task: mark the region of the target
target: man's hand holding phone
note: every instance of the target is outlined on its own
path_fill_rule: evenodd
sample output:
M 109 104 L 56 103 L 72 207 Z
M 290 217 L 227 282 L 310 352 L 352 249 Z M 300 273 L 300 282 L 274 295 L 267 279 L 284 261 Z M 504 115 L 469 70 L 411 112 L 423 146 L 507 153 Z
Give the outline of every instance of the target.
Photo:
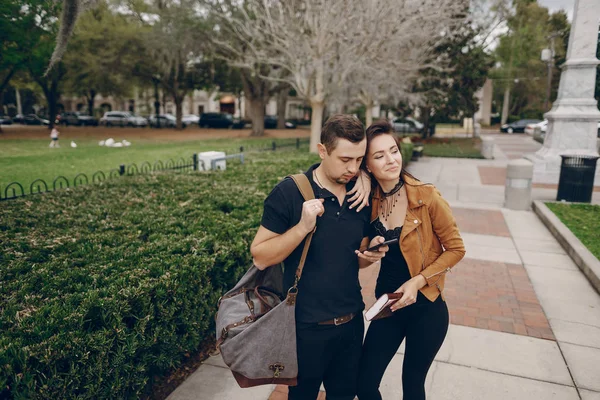
M 367 249 L 360 251 L 355 249 L 355 252 L 359 258 L 364 259 L 372 263 L 378 262 L 382 258 L 386 255 L 385 254 L 389 249 L 388 245 L 398 242 L 398 239 L 391 240 L 385 241 L 384 237 L 380 236 L 375 236 L 371 241 Z

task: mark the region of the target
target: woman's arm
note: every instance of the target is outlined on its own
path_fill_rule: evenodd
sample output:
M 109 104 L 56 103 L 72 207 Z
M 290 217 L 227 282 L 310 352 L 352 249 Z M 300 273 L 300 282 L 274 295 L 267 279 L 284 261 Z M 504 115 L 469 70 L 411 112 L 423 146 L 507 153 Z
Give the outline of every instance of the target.
M 429 286 L 435 285 L 441 276 L 446 273 L 460 261 L 465 256 L 465 248 L 456 223 L 449 205 L 442 197 L 438 190 L 434 189 L 432 201 L 428 208 L 434 233 L 436 234 L 444 248 L 443 253 L 420 273 L 425 279 Z
M 371 192 L 371 178 L 368 173 L 361 169 L 356 178 L 356 183 L 354 187 L 347 195 L 354 195 L 347 200 L 350 204 L 350 209 L 355 208 L 357 212 L 361 211 L 364 207 L 369 206 L 369 199 Z

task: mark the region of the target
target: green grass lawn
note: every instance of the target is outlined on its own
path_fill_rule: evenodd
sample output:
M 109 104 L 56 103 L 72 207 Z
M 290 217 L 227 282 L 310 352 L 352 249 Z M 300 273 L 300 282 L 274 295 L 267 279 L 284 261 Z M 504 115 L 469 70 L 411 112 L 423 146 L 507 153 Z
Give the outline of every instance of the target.
M 431 138 L 423 141 L 424 145 L 424 156 L 437 157 L 464 158 L 475 158 L 482 159 L 483 157 L 480 151 L 481 139 L 477 138 Z
M 596 258 L 600 259 L 600 239 L 598 241 L 600 229 L 600 206 L 596 205 L 577 204 L 546 203 L 549 209 L 554 212 L 557 216 L 590 251 Z
M 89 139 L 76 139 L 77 148 L 70 148 L 70 140 L 61 141 L 61 147 L 56 149 L 48 148 L 48 139 L 20 140 L 2 140 L 0 148 L 0 190 L 3 198 L 6 185 L 14 181 L 21 183 L 28 194 L 30 184 L 37 179 L 43 179 L 51 187 L 53 180 L 58 176 L 65 176 L 71 182 L 78 173 L 86 173 L 90 179 L 93 173 L 100 170 L 106 174 L 113 169 L 118 169 L 119 165 L 135 163 L 139 166 L 145 160 L 153 164 L 158 160 L 165 162 L 169 160 L 190 159 L 194 153 L 213 150 L 224 151 L 229 154 L 239 152 L 240 146 L 244 146 L 245 151 L 260 147 L 269 147 L 274 139 L 269 138 L 259 139 L 217 139 L 165 142 L 158 142 L 150 139 L 134 141 L 130 147 L 110 148 L 97 145 L 99 140 Z M 275 139 L 276 143 L 293 143 L 295 139 Z

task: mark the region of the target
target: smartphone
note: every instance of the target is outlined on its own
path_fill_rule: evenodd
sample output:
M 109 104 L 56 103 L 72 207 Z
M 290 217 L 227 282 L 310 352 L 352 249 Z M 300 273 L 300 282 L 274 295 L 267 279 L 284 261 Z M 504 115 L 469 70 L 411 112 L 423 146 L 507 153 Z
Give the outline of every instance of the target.
M 393 239 L 385 241 L 382 243 L 377 244 L 371 247 L 366 249 L 365 251 L 374 251 L 378 249 L 379 247 L 390 244 L 397 243 L 399 239 L 398 238 L 394 238 L 396 239 Z

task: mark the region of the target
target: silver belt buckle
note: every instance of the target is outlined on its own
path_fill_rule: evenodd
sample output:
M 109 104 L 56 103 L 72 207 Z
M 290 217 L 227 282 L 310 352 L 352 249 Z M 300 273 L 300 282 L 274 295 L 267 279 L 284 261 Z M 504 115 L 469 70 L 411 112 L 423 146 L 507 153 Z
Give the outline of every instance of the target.
M 337 326 L 342 324 L 340 323 L 338 323 L 338 319 L 336 316 L 334 319 L 334 325 Z

